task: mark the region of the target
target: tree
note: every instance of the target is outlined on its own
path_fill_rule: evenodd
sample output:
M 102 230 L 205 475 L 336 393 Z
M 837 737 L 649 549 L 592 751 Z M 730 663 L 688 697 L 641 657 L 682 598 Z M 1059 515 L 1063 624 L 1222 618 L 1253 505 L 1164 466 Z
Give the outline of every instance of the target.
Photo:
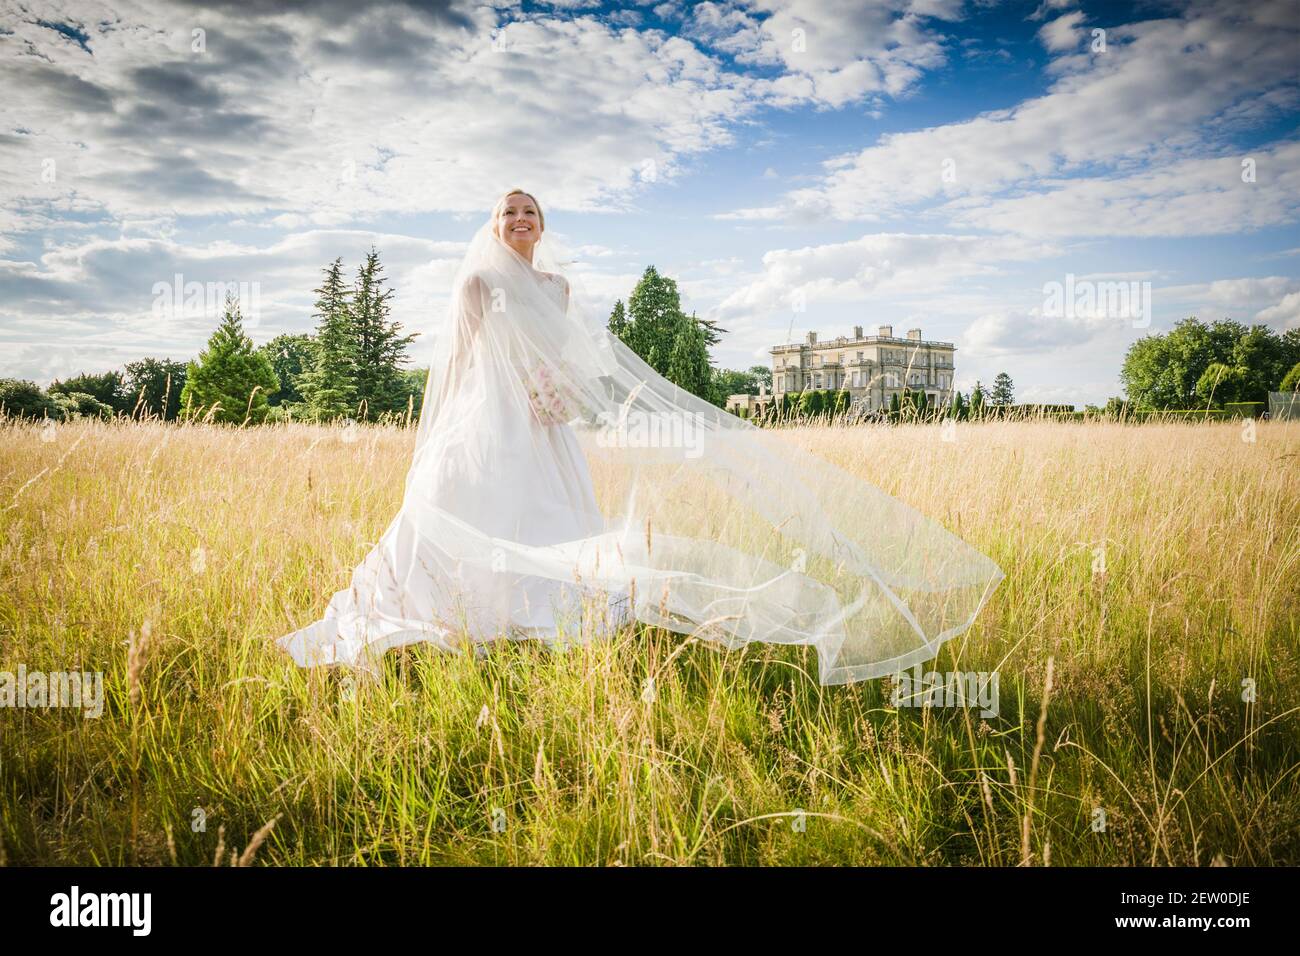
M 317 295 L 314 315 L 318 320 L 313 361 L 309 370 L 300 376 L 298 386 L 307 416 L 320 420 L 327 420 L 346 417 L 354 413 L 357 403 L 354 369 L 356 359 L 353 348 L 352 318 L 349 303 L 349 294 L 342 277 L 342 260 L 340 256 L 324 269 L 323 285 L 314 290 Z
M 1143 337 L 1128 348 L 1121 372 L 1128 400 L 1138 408 L 1171 409 L 1195 407 L 1199 402 L 1198 385 L 1211 365 L 1217 363 L 1239 370 L 1238 398 L 1245 401 L 1266 401 L 1268 387 L 1279 380 L 1300 358 L 1300 330 L 1290 330 L 1280 337 L 1265 325 L 1248 327 L 1226 318 L 1207 326 L 1192 316 L 1177 323 L 1171 332 Z
M 712 373 L 704 331 L 694 318 L 680 316 L 673 339 L 666 376 L 670 381 L 695 395 L 708 399 L 711 394 Z
M 801 393 L 798 411 L 804 417 L 814 417 L 823 411 L 823 398 L 821 390 L 808 389 Z
M 660 274 L 654 266 L 648 266 L 629 298 L 625 319 L 620 317 L 617 304 L 611 319 L 612 327 L 622 327 L 621 339 L 657 372 L 697 395 L 708 396 L 711 377 L 705 370 L 709 363 L 708 349 L 711 341 L 716 341 L 717 324 L 683 313 L 676 281 Z
M 30 380 L 0 379 L 0 413 L 7 417 L 26 418 L 60 418 L 59 406 L 37 385 Z
M 189 364 L 180 402 L 188 413 L 226 423 L 262 422 L 269 408 L 268 397 L 278 389 L 278 381 L 267 357 L 257 350 L 242 329 L 242 319 L 237 298 L 231 293 L 226 300 L 222 321 L 197 359 Z
M 1006 407 L 1013 404 L 1013 384 L 1009 375 L 1004 370 L 995 377 L 993 389 L 990 394 L 990 403 L 995 406 Z
M 736 394 L 758 395 L 758 383 L 752 371 L 745 371 L 713 368 L 711 372 L 710 400 L 714 404 L 724 408 L 729 397 Z
M 949 417 L 955 420 L 963 420 L 966 416 L 966 408 L 961 391 L 954 390 L 949 413 Z
M 748 370 L 748 374 L 752 376 L 757 384 L 764 385 L 769 392 L 772 392 L 773 376 L 772 370 L 769 366 L 761 365 L 753 365 Z
M 422 404 L 428 376 L 428 368 L 407 369 L 402 373 L 408 397 L 410 414 L 409 425 L 418 422 L 422 409 Z
M 971 393 L 969 416 L 972 419 L 979 419 L 983 415 L 985 400 L 984 402 L 985 395 L 981 384 L 978 379 Z
M 406 412 L 408 391 L 402 374 L 408 348 L 415 335 L 401 335 L 401 324 L 389 318 L 391 309 L 389 302 L 394 290 L 384 288 L 385 279 L 377 251 L 372 247 L 358 271 L 350 308 L 351 357 L 354 397 L 358 405 L 357 417 L 375 419 L 386 413 Z
M 299 389 L 299 379 L 313 368 L 315 341 L 311 335 L 286 333 L 274 337 L 260 349 L 267 357 L 276 373 L 279 384 L 279 391 L 271 400 L 271 406 L 304 402 L 304 397 Z
M 115 415 L 114 409 L 88 393 L 74 392 L 69 393 L 59 392 L 49 395 L 59 411 L 58 418 L 66 420 L 82 417 L 110 419 Z
M 629 327 L 629 323 L 623 300 L 616 301 L 607 324 L 609 330 L 626 344 L 626 338 Z
M 891 393 L 889 408 L 889 415 L 891 419 L 896 420 L 901 416 L 902 407 L 898 392 Z
M 1217 362 L 1210 364 L 1198 380 L 1195 391 L 1200 405 L 1207 407 L 1219 407 L 1228 402 L 1240 401 L 1245 383 L 1245 378 L 1242 369 Z
M 125 367 L 125 390 L 130 402 L 126 412 L 140 417 L 155 416 L 167 420 L 174 420 L 179 416 L 181 396 L 186 380 L 186 364 L 168 359 L 145 358 L 134 362 L 127 363 Z
M 683 313 L 675 281 L 659 274 L 654 266 L 649 266 L 629 297 L 626 311 L 617 302 L 610 318 L 610 328 L 653 369 L 680 387 L 715 404 L 720 404 L 708 351 L 710 339 L 717 330 L 714 324 Z
M 722 328 L 717 324 L 717 320 L 709 319 L 699 319 L 693 311 L 691 319 L 703 328 L 702 329 L 707 347 L 711 348 L 719 343 L 721 334 L 726 334 L 729 330 Z
M 831 410 L 833 415 L 837 417 L 844 415 L 849 409 L 851 402 L 851 395 L 846 389 L 841 389 L 833 392 Z
M 81 393 L 89 395 L 115 411 L 128 410 L 132 402 L 127 393 L 121 373 L 114 371 L 97 374 L 81 374 L 62 382 L 55 380 L 47 390 L 48 395 Z
M 1280 382 L 1278 390 L 1283 392 L 1294 391 L 1300 391 L 1300 362 L 1297 362 L 1287 373 Z

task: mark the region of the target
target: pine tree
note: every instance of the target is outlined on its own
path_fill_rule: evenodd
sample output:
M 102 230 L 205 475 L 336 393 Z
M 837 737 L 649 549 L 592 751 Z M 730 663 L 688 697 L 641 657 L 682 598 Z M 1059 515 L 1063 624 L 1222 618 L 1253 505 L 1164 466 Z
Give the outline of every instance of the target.
M 238 299 L 228 294 L 222 321 L 197 359 L 189 364 L 180 402 L 188 414 L 225 423 L 262 422 L 269 408 L 268 397 L 278 389 L 278 380 L 267 357 L 255 349 L 252 342 L 244 333 Z
M 699 319 L 693 311 L 691 318 L 702 327 L 706 346 L 710 348 L 718 344 L 720 340 L 721 335 L 730 331 L 717 325 L 717 320 L 709 319 Z
M 666 377 L 681 388 L 708 400 L 711 386 L 711 371 L 704 331 L 695 319 L 679 315 L 676 323 Z
M 356 418 L 374 419 L 386 413 L 407 411 L 408 390 L 401 366 L 414 335 L 401 335 L 401 324 L 389 319 L 392 290 L 384 288 L 385 279 L 377 251 L 372 247 L 359 269 L 350 308 L 351 355 L 353 359 L 354 398 L 358 407 Z
M 994 385 L 990 397 L 991 404 L 997 406 L 1010 406 L 1013 402 L 1013 387 L 1011 377 L 1005 372 L 1000 372 L 995 378 Z
M 314 315 L 318 320 L 314 361 L 311 368 L 299 378 L 299 386 L 308 416 L 322 421 L 353 415 L 357 402 L 355 383 L 355 355 L 353 349 L 352 319 L 348 293 L 342 277 L 342 260 L 339 256 L 324 271 L 323 285 L 314 290 L 317 294 Z
M 978 379 L 972 391 L 969 412 L 969 418 L 976 419 L 982 417 L 984 406 L 984 392 L 981 384 Z
M 625 340 L 629 346 L 660 374 L 667 375 L 677 331 L 681 326 L 678 320 L 684 318 L 675 281 L 660 275 L 654 266 L 648 266 L 629 298 L 628 309 L 630 316 L 628 332 Z
M 626 344 L 629 325 L 623 301 L 620 299 L 615 303 L 608 322 L 608 329 Z

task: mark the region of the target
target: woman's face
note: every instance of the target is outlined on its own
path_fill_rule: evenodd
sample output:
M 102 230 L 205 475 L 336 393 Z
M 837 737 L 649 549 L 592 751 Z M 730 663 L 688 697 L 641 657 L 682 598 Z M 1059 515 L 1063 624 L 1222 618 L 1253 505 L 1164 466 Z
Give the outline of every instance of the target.
M 531 198 L 523 194 L 513 194 L 506 199 L 498 218 L 498 230 L 500 238 L 531 261 L 531 250 L 540 237 L 543 231 L 537 206 Z

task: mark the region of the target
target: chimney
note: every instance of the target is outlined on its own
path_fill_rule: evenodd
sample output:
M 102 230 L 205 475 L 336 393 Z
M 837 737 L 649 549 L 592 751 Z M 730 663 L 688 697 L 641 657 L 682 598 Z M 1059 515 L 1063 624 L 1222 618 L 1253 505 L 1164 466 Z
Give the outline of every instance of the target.
M 892 325 L 881 325 L 879 328 L 879 337 L 892 337 L 893 333 L 892 330 Z
M 855 326 L 853 329 L 855 339 L 861 339 L 863 336 L 863 327 L 859 326 Z
M 921 329 L 917 328 L 907 330 L 907 338 L 912 340 L 921 341 Z
M 807 334 L 807 344 L 811 345 L 815 345 L 817 341 L 817 333 L 814 331 L 809 331 Z

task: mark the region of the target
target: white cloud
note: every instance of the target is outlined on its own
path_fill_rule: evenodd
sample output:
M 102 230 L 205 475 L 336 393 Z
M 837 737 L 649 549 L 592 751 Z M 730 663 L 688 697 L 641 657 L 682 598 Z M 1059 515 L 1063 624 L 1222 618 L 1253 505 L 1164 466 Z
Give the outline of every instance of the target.
M 1263 316 L 1272 309 L 1278 309 L 1277 315 L 1281 316 L 1286 314 L 1283 304 L 1291 294 L 1300 290 L 1300 279 L 1282 276 L 1265 276 L 1216 279 L 1212 281 L 1157 288 L 1154 293 L 1166 312 L 1175 311 L 1182 317 L 1195 315 L 1206 323 L 1227 317 L 1247 324 L 1252 314 L 1261 322 L 1277 324 L 1275 320 Z
M 1109 27 L 1107 52 L 1064 56 L 1052 64 L 1060 76 L 1045 95 L 959 123 L 884 136 L 877 145 L 827 161 L 819 184 L 790 192 L 779 205 L 740 211 L 737 216 L 879 221 L 918 209 L 933 222 L 1017 229 L 1028 234 L 1149 234 L 1229 233 L 1294 219 L 1299 193 L 1290 168 L 1292 144 L 1274 143 L 1263 154 L 1279 160 L 1268 191 L 1234 192 L 1242 170 L 1228 177 L 1223 166 L 1234 159 L 1221 136 L 1242 123 L 1257 124 L 1296 105 L 1294 51 L 1300 39 L 1300 19 L 1291 0 L 1268 0 L 1246 8 L 1218 0 L 1194 5 L 1182 16 Z M 1192 213 L 1209 193 L 1212 207 L 1199 219 Z M 1140 202 L 1130 214 L 1115 213 L 1136 194 Z M 1100 218 L 1095 203 L 1113 203 Z M 1193 180 L 1180 186 L 1177 179 L 1190 172 Z
M 1038 32 L 1038 36 L 1045 48 L 1051 52 L 1063 52 L 1077 49 L 1081 40 L 1084 17 L 1082 11 L 1074 11 L 1047 22 Z
M 784 72 L 778 79 L 756 83 L 756 88 L 776 106 L 790 106 L 809 101 L 838 108 L 873 94 L 900 96 L 914 87 L 924 73 L 945 63 L 943 37 L 930 23 L 960 18 L 961 0 L 737 0 L 733 2 L 703 2 L 693 6 L 683 34 L 748 64 L 780 66 Z
M 1256 320 L 1283 330 L 1300 329 L 1300 291 L 1290 292 L 1278 303 L 1260 311 L 1256 316 Z
M 793 297 L 801 295 L 806 303 L 848 303 L 879 295 L 932 294 L 962 279 L 1000 274 L 1000 263 L 1030 260 L 1055 253 L 1051 247 L 1011 237 L 878 233 L 847 242 L 792 249 L 776 249 L 764 254 L 762 272 L 720 304 L 715 313 L 722 318 L 756 311 L 790 310 Z
M 482 210 L 503 189 L 522 181 L 547 195 L 552 206 L 573 209 L 617 207 L 641 186 L 638 171 L 647 159 L 656 162 L 658 180 L 672 180 L 683 157 L 730 142 L 729 124 L 752 110 L 747 79 L 723 72 L 715 60 L 680 38 L 611 27 L 590 17 L 511 21 L 494 34 L 496 12 L 478 6 L 454 18 L 429 17 L 405 5 L 358 6 L 352 16 L 316 20 L 314 7 L 250 17 L 236 7 L 196 11 L 176 1 L 149 6 L 83 4 L 44 16 L 81 25 L 90 35 L 90 53 L 15 8 L 1 13 L 0 80 L 6 88 L 25 90 L 6 104 L 7 125 L 25 132 L 0 136 L 0 199 L 10 210 L 27 201 L 39 201 L 64 214 L 77 209 L 104 210 L 111 216 L 281 214 L 294 223 L 338 224 L 389 212 Z M 206 29 L 204 53 L 191 51 L 191 27 Z M 53 162 L 54 183 L 41 179 L 47 161 Z

